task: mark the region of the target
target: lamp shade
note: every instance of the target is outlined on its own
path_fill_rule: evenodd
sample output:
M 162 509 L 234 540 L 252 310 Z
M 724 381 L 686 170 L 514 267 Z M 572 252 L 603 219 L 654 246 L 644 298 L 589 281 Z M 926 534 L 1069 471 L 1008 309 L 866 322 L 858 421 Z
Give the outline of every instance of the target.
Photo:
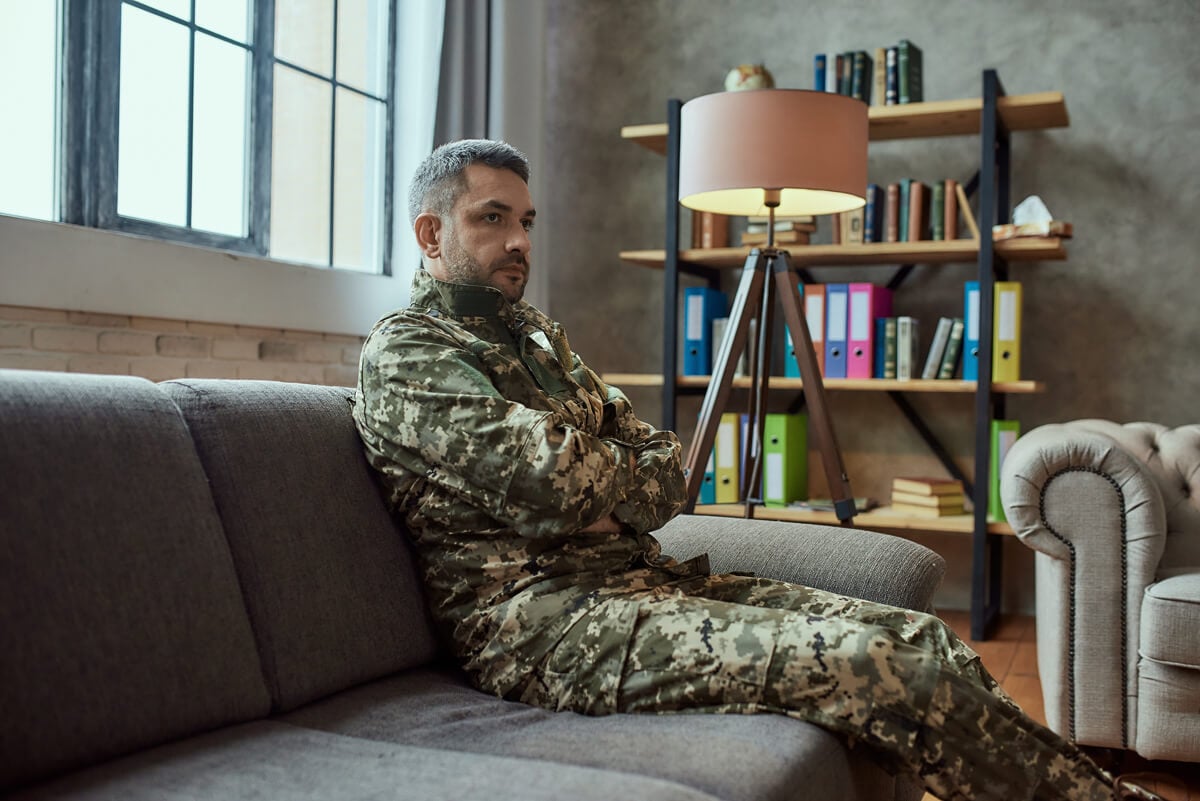
M 863 206 L 867 180 L 868 112 L 866 103 L 843 95 L 806 90 L 768 89 L 707 94 L 685 103 L 681 110 L 679 200 L 684 206 L 701 211 L 748 216 L 767 215 L 764 190 L 781 190 L 775 212 L 779 216 L 820 215 L 852 210 Z

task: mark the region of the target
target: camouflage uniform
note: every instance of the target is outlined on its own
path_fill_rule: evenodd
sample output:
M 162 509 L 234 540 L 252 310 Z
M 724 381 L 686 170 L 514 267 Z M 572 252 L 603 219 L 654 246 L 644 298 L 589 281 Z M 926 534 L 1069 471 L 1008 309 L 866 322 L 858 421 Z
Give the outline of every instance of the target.
M 382 318 L 364 344 L 354 415 L 368 455 L 415 544 L 436 623 L 472 680 L 485 691 L 548 708 L 593 714 L 692 711 L 787 714 L 838 732 L 897 771 L 915 775 L 942 798 L 1113 798 L 1106 775 L 1054 733 L 1030 720 L 1008 699 L 972 653 L 935 617 L 767 579 L 710 574 L 704 557 L 681 564 L 663 556 L 652 532 L 678 513 L 686 499 L 678 440 L 636 419 L 624 394 L 606 385 L 570 349 L 560 327 L 527 303 L 511 304 L 494 288 L 440 282 L 421 270 L 414 279 L 411 307 Z M 611 515 L 622 525 L 616 534 L 581 531 Z

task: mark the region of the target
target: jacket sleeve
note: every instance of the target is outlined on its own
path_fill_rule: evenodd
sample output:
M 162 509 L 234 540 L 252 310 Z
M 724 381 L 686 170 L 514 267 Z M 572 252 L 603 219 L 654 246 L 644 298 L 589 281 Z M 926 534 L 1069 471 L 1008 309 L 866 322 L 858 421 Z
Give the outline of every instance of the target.
M 362 397 L 355 410 L 360 433 L 375 466 L 387 476 L 389 462 L 425 479 L 527 536 L 556 534 L 590 525 L 638 497 L 637 483 L 644 477 L 641 456 L 645 448 L 581 431 L 553 412 L 533 408 L 504 398 L 489 379 L 478 353 L 433 326 L 403 325 L 370 336 L 363 350 L 360 381 Z M 493 346 L 478 341 L 480 352 Z
M 577 363 L 589 373 L 593 382 L 605 397 L 604 416 L 600 433 L 631 444 L 637 454 L 636 482 L 613 512 L 617 519 L 643 534 L 660 528 L 681 511 L 686 501 L 686 485 L 681 459 L 681 446 L 674 432 L 659 431 L 637 418 L 628 399 L 619 389 L 607 385 L 576 356 Z

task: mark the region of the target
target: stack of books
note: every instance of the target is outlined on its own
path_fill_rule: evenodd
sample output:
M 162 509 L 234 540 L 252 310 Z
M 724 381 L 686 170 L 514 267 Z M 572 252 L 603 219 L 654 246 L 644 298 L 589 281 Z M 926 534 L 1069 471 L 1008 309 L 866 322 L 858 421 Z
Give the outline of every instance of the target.
M 965 514 L 965 495 L 960 481 L 953 479 L 918 477 L 895 477 L 892 484 L 891 508 L 894 512 L 923 517 L 939 517 Z
M 774 227 L 775 234 L 774 241 L 776 245 L 797 244 L 808 244 L 812 233 L 816 231 L 816 222 L 814 216 L 798 216 L 794 217 L 776 217 Z M 752 216 L 747 218 L 747 225 L 741 240 L 743 246 L 751 246 L 766 245 L 768 238 L 769 216 Z

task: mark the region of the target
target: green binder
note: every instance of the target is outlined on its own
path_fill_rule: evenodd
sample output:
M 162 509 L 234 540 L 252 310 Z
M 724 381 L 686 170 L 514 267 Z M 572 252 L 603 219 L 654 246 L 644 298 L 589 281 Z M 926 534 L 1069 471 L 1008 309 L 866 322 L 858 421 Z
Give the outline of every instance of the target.
M 1000 494 L 1000 483 L 1001 467 L 1009 449 L 1020 435 L 1020 425 L 1018 420 L 991 420 L 991 449 L 988 515 L 990 519 L 1000 522 L 1006 522 L 1006 516 Z
M 767 414 L 764 423 L 762 494 L 766 507 L 779 507 L 786 506 L 794 501 L 807 499 L 808 493 L 807 414 Z

